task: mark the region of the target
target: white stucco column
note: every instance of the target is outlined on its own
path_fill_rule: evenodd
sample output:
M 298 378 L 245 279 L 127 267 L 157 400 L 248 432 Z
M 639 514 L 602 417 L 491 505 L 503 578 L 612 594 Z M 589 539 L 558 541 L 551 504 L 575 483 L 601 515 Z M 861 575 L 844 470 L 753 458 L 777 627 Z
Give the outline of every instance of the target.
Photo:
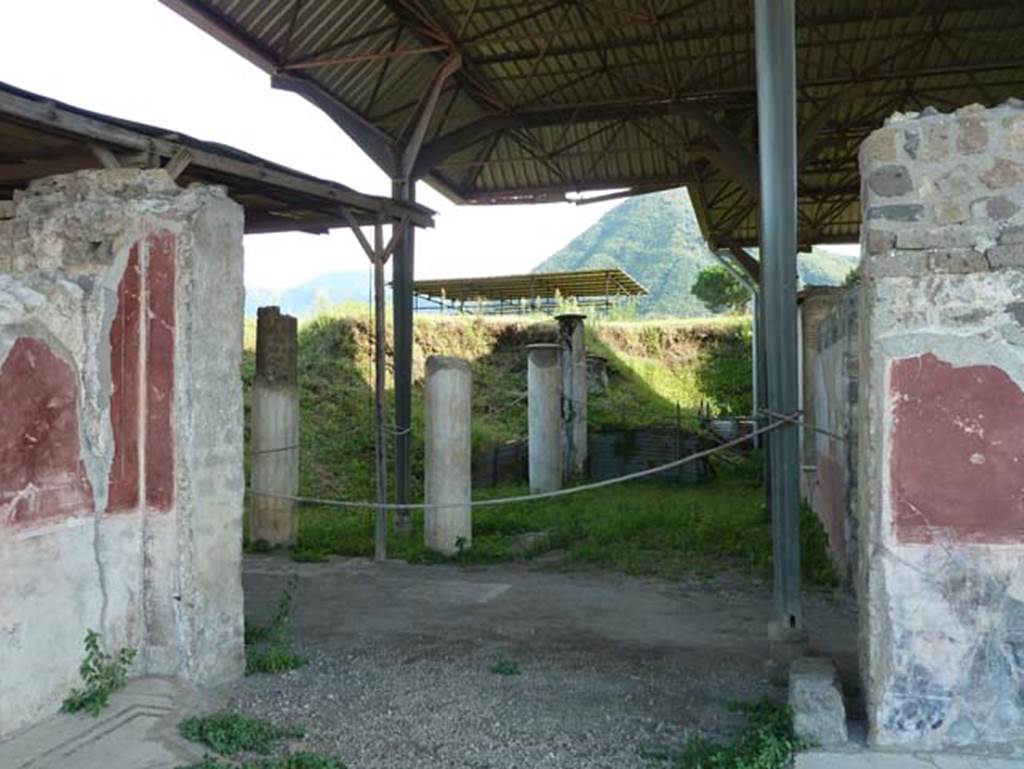
M 555 490 L 562 487 L 563 473 L 563 430 L 561 397 L 562 379 L 559 344 L 545 344 L 527 345 L 528 359 L 528 426 L 529 448 L 529 485 L 532 493 Z
M 471 374 L 469 364 L 461 359 L 444 356 L 430 356 L 426 362 L 424 431 L 425 449 L 425 501 L 427 505 L 442 504 L 446 507 L 425 510 L 424 541 L 428 548 L 447 555 L 454 555 L 462 548 L 468 548 L 472 541 L 471 474 Z

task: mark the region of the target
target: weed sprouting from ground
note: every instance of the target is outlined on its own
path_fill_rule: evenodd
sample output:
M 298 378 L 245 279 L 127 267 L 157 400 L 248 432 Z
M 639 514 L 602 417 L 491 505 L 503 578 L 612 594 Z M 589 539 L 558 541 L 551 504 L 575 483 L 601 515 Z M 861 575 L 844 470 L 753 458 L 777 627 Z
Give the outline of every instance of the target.
M 253 762 L 238 763 L 220 760 L 207 757 L 202 761 L 178 769 L 347 769 L 346 765 L 338 759 L 306 752 L 301 752 L 280 758 L 264 759 Z
M 733 703 L 729 708 L 746 715 L 746 724 L 727 742 L 716 742 L 702 736 L 692 737 L 675 759 L 674 769 L 785 769 L 790 766 L 794 755 L 803 747 L 793 732 L 792 714 L 789 707 L 767 702 L 754 703 Z
M 257 673 L 279 673 L 305 666 L 307 659 L 291 651 L 289 625 L 294 591 L 297 585 L 297 578 L 293 577 L 288 583 L 283 593 L 274 616 L 269 627 L 246 627 L 245 633 L 246 647 L 246 675 Z
M 503 656 L 499 656 L 494 663 L 489 669 L 491 672 L 501 676 L 517 676 L 521 674 L 521 670 L 518 663 Z
M 117 654 L 111 655 L 102 650 L 99 634 L 89 628 L 86 632 L 84 643 L 86 652 L 85 657 L 79 669 L 85 684 L 83 688 L 75 688 L 63 702 L 62 711 L 70 713 L 84 711 L 96 717 L 108 703 L 111 693 L 124 685 L 128 670 L 136 655 L 136 650 L 132 648 L 123 648 Z
M 202 744 L 221 755 L 231 755 L 245 752 L 252 753 L 267 754 L 278 740 L 288 738 L 301 738 L 304 734 L 304 729 L 293 727 L 279 727 L 270 722 L 231 712 L 219 712 L 210 715 L 191 717 L 182 721 L 179 727 L 181 734 L 188 740 Z
M 338 759 L 307 752 L 301 752 L 282 757 L 264 758 L 253 761 L 242 761 L 236 757 L 241 754 L 269 754 L 280 740 L 304 737 L 304 730 L 295 726 L 280 727 L 270 722 L 230 712 L 221 712 L 206 716 L 192 717 L 182 721 L 179 727 L 181 734 L 188 740 L 202 744 L 226 758 L 215 758 L 208 756 L 201 761 L 178 769 L 346 769 L 346 765 Z

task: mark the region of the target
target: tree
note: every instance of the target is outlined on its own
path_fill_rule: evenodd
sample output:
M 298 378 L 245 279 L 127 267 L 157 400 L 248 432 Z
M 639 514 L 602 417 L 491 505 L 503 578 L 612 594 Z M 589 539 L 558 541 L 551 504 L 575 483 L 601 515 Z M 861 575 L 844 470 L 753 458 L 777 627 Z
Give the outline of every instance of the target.
M 725 267 L 718 265 L 714 265 L 701 270 L 691 290 L 692 294 L 702 301 L 712 313 L 719 313 L 726 312 L 734 314 L 742 312 L 745 308 L 749 300 L 749 293 L 746 287 Z

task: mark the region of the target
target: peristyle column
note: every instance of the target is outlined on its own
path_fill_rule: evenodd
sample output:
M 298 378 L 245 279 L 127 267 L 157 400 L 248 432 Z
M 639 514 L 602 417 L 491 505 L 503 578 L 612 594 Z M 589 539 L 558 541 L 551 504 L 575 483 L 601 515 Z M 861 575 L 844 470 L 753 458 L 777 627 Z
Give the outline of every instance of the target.
M 529 485 L 532 494 L 560 489 L 563 481 L 562 418 L 561 404 L 562 376 L 560 361 L 560 344 L 541 343 L 527 346 L 528 360 L 528 399 Z
M 263 307 L 258 310 L 257 326 L 256 369 L 252 391 L 251 483 L 253 491 L 250 535 L 253 542 L 262 540 L 274 545 L 295 545 L 299 524 L 295 501 L 278 497 L 294 496 L 298 493 L 299 453 L 299 399 L 297 381 L 297 318 L 281 313 L 278 307 Z
M 584 331 L 584 320 L 586 316 L 581 314 L 563 314 L 557 316 L 559 345 L 561 353 L 563 443 L 563 480 L 567 482 L 583 476 L 586 468 L 587 450 L 587 400 L 586 349 Z
M 425 399 L 425 501 L 428 506 L 425 512 L 425 544 L 429 549 L 448 555 L 453 555 L 472 545 L 471 479 L 471 374 L 469 364 L 462 359 L 444 356 L 430 356 L 426 362 Z M 430 509 L 435 503 L 444 507 Z

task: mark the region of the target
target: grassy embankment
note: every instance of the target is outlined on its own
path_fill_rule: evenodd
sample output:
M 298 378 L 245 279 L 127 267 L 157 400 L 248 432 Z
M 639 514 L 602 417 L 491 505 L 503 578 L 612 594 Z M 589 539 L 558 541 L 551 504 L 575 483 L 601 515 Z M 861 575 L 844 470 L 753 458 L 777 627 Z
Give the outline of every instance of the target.
M 563 564 L 613 567 L 632 573 L 672 576 L 730 565 L 767 575 L 771 558 L 770 522 L 764 511 L 762 486 L 756 462 L 746 467 L 724 468 L 712 482 L 687 487 L 635 482 L 556 500 L 477 509 L 474 513 L 474 545 L 461 559 L 480 561 L 532 556 L 553 550 L 564 551 Z M 675 423 L 677 412 L 690 421 L 703 402 L 719 413 L 749 413 L 750 405 L 749 321 L 733 318 L 681 321 L 607 322 L 587 325 L 588 349 L 609 359 L 609 389 L 589 400 L 589 423 L 593 429 Z M 373 492 L 372 337 L 365 309 L 343 308 L 307 320 L 300 328 L 299 374 L 301 391 L 301 495 L 327 498 L 371 500 Z M 473 374 L 473 448 L 526 436 L 526 343 L 553 340 L 553 323 L 544 319 L 459 317 L 418 317 L 415 332 L 413 413 L 414 417 L 414 490 L 422 490 L 422 377 L 425 358 L 434 353 L 469 359 Z M 298 550 L 302 553 L 370 554 L 372 550 L 372 512 L 302 507 Z M 823 549 L 824 535 L 813 518 L 807 518 L 805 572 L 812 581 L 829 584 L 835 581 Z M 391 537 L 391 555 L 415 560 L 432 558 L 422 547 L 422 516 L 417 514 L 411 539 Z M 248 386 L 253 373 L 253 332 L 248 328 L 243 374 Z M 476 497 L 505 496 L 525 491 L 518 487 L 477 491 Z M 522 534 L 545 531 L 525 546 Z

